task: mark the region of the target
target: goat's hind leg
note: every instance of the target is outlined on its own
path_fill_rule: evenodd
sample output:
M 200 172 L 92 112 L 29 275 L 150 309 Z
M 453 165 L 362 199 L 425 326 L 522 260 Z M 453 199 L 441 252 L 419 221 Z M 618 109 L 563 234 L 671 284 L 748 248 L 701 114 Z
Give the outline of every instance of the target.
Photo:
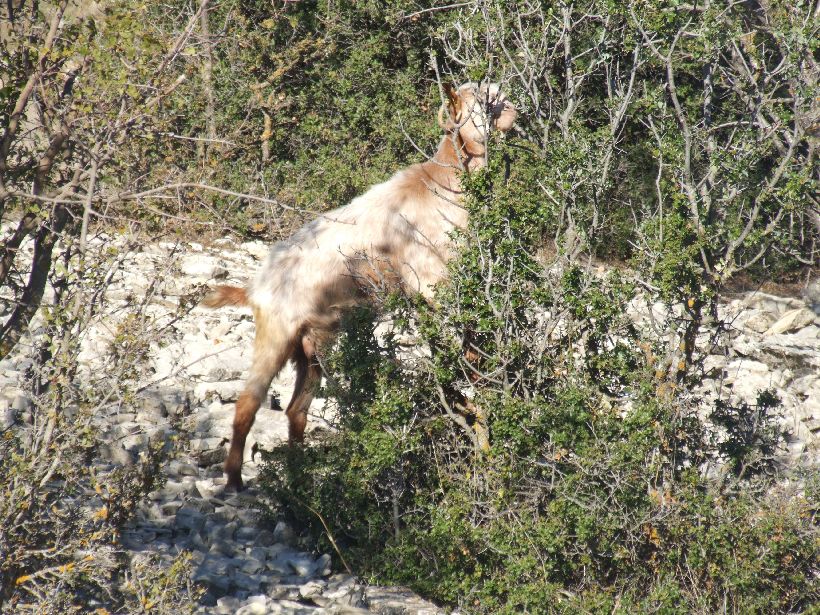
M 307 336 L 303 336 L 300 343 L 295 348 L 293 357 L 296 373 L 296 380 L 293 395 L 286 411 L 289 422 L 289 443 L 303 442 L 309 407 L 313 399 L 315 390 L 321 380 L 321 369 L 315 357 L 315 349 L 313 343 Z
M 257 332 L 255 342 L 254 357 L 248 380 L 236 404 L 231 444 L 225 464 L 225 472 L 227 476 L 227 488 L 238 491 L 243 488 L 241 470 L 247 436 L 254 422 L 256 414 L 266 396 L 271 382 L 281 369 L 288 355 L 287 349 L 277 347 L 277 340 L 270 336 L 263 320 L 257 318 Z

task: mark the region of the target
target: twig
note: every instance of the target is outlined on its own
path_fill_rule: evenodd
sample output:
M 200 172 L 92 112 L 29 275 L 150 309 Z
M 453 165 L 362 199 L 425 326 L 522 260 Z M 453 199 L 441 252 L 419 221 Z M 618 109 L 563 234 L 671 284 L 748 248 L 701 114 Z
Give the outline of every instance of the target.
M 353 574 L 352 570 L 346 561 L 333 536 L 324 518 L 321 513 L 305 502 L 296 496 L 294 494 L 293 498 L 299 503 L 316 515 L 322 524 L 331 543 L 334 549 L 339 556 L 348 574 Z
M 472 2 L 461 2 L 452 4 L 435 7 L 426 8 L 409 14 L 404 15 L 398 20 L 406 20 L 425 13 L 433 12 L 455 8 L 458 8 L 470 5 Z
M 125 192 L 109 198 L 106 202 L 110 205 L 119 201 L 131 200 L 135 200 L 172 190 L 200 189 L 238 198 L 244 198 L 250 200 L 264 203 L 277 205 L 283 209 L 291 211 L 302 211 L 295 208 L 284 204 L 277 200 L 244 193 L 240 193 L 206 184 L 189 182 L 181 182 L 158 187 L 140 192 Z

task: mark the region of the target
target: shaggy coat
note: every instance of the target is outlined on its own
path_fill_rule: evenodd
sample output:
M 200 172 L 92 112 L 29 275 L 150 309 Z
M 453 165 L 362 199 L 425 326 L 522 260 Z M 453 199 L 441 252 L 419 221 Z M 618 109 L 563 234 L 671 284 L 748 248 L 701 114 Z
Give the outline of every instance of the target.
M 246 387 L 237 402 L 230 450 L 225 466 L 229 488 L 242 489 L 241 467 L 246 437 L 272 380 L 289 359 L 294 363 L 296 374 L 295 391 L 286 411 L 289 421 L 289 440 L 302 441 L 310 402 L 322 374 L 315 358 L 316 346 L 333 335 L 344 309 L 367 301 L 367 288 L 373 284 L 397 285 L 430 299 L 434 285 L 446 276 L 446 264 L 453 254 L 451 231 L 467 226 L 467 213 L 461 205 L 460 173 L 483 166 L 488 129 L 509 131 L 517 113 L 495 84 L 482 87 L 469 83 L 457 88 L 445 88 L 449 100 L 439 113 L 439 121 L 446 132 L 432 160 L 406 168 L 347 204 L 308 223 L 288 239 L 274 244 L 261 271 L 247 289 L 226 286 L 218 287 L 202 302 L 207 306 L 247 305 L 253 310 L 256 327 L 254 357 Z

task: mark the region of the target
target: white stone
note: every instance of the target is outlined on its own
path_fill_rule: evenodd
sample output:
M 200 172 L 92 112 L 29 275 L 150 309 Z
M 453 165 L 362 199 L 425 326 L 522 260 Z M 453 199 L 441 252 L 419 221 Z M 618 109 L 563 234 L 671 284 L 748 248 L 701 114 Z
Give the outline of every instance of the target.
M 309 599 L 322 594 L 326 584 L 322 582 L 313 580 L 315 581 L 310 581 L 299 587 L 299 596 L 305 599 Z
M 220 491 L 219 487 L 215 486 L 213 479 L 207 479 L 195 481 L 196 489 L 200 496 L 206 499 L 210 499 Z
M 758 309 L 769 312 L 775 315 L 783 314 L 788 311 L 804 306 L 802 301 L 792 298 L 776 296 L 761 292 L 754 292 L 744 298 L 743 303 L 744 306 Z
M 215 398 L 224 403 L 235 402 L 244 388 L 244 381 L 240 380 L 227 380 L 229 381 L 209 382 L 199 382 L 194 389 L 194 399 L 198 401 L 207 401 Z
M 263 602 L 251 602 L 241 607 L 241 608 L 236 611 L 236 615 L 265 615 L 268 611 L 266 604 Z
M 248 574 L 254 574 L 258 572 L 264 568 L 263 562 L 255 559 L 247 558 L 243 563 L 241 567 L 242 571 Z
M 763 334 L 767 336 L 786 333 L 791 333 L 809 325 L 814 323 L 816 316 L 812 311 L 806 308 L 799 308 L 788 311 L 784 314 Z
M 300 553 L 294 555 L 288 559 L 288 563 L 293 570 L 297 574 L 301 576 L 309 576 L 313 574 L 316 568 L 316 564 L 312 557 L 311 558 L 308 554 Z
M 810 325 L 805 327 L 792 334 L 798 340 L 805 340 L 810 343 L 814 340 L 820 337 L 820 326 L 813 324 Z
M 775 323 L 776 319 L 770 312 L 756 312 L 750 316 L 743 322 L 743 326 L 748 329 L 758 333 L 764 333 Z
M 230 614 L 234 613 L 240 606 L 240 602 L 237 598 L 230 596 L 226 596 L 217 600 L 217 607 L 221 613 Z
M 316 560 L 315 573 L 319 576 L 328 576 L 331 571 L 331 556 L 328 554 L 323 554 Z

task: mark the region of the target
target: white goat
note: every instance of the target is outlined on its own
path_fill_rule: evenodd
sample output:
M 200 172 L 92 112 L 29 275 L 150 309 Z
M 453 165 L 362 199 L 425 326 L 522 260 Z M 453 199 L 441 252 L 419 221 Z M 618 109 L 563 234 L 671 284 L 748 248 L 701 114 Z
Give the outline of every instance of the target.
M 452 86 L 444 87 L 449 101 L 439 112 L 439 123 L 446 132 L 433 159 L 402 170 L 387 181 L 374 186 L 347 205 L 313 220 L 288 239 L 274 244 L 262 270 L 248 288 L 219 286 L 202 301 L 206 306 L 247 305 L 253 309 L 256 327 L 253 364 L 245 387 L 236 404 L 232 441 L 225 466 L 229 488 L 242 489 L 241 468 L 246 438 L 271 382 L 288 360 L 294 361 L 296 374 L 295 390 L 287 409 L 290 441 L 302 441 L 309 407 L 322 373 L 315 357 L 317 346 L 335 333 L 343 309 L 366 302 L 368 282 L 385 280 L 430 299 L 433 286 L 446 275 L 446 264 L 452 255 L 451 231 L 467 226 L 467 213 L 461 204 L 460 174 L 484 166 L 488 130 L 509 131 L 518 114 L 495 84 L 480 86 L 468 82 L 457 89 Z

